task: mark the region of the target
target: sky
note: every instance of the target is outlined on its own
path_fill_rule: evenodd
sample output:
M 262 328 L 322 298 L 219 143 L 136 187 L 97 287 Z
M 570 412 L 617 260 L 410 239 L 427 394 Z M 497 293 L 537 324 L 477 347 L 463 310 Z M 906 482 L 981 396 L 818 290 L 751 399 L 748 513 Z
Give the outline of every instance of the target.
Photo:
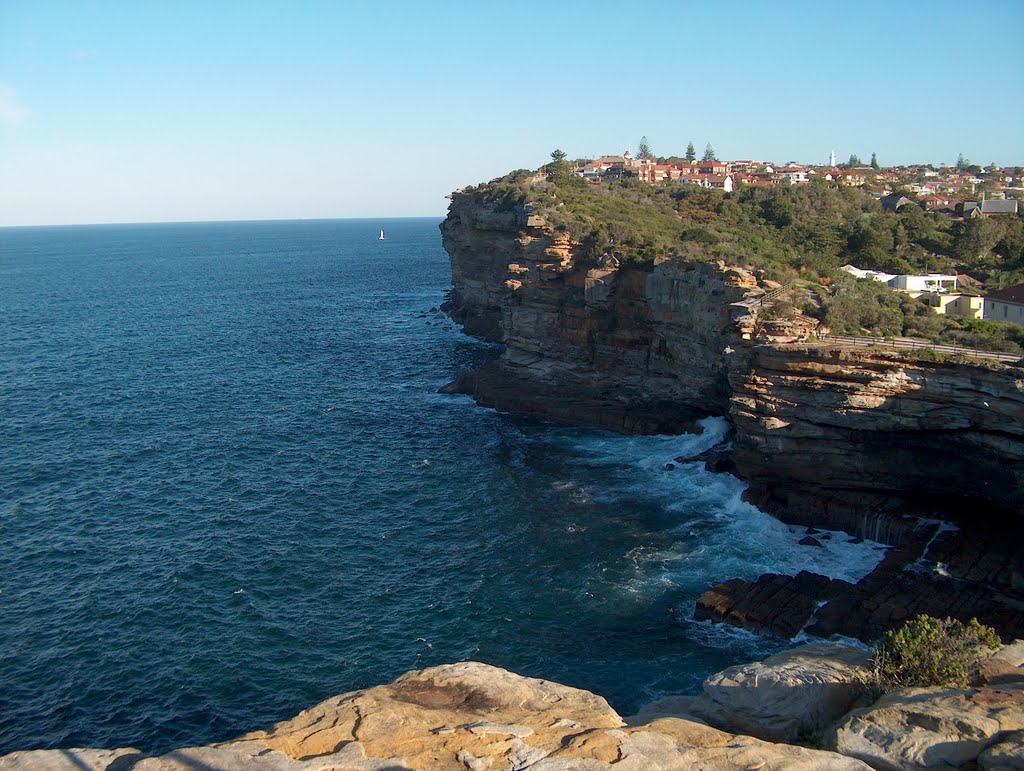
M 738 0 L 601 2 L 365 1 L 199 2 L 0 0 L 0 226 L 121 222 L 415 216 L 443 216 L 450 190 L 547 162 L 556 147 L 572 158 L 634 150 L 644 135 L 657 155 L 683 154 L 690 140 L 700 153 L 710 141 L 718 157 L 825 163 L 834 148 L 839 159 L 876 153 L 880 164 L 954 163 L 959 153 L 980 164 L 1024 165 L 1024 45 L 1024 1 L 998 0 L 968 5 L 943 0 L 742 2 Z

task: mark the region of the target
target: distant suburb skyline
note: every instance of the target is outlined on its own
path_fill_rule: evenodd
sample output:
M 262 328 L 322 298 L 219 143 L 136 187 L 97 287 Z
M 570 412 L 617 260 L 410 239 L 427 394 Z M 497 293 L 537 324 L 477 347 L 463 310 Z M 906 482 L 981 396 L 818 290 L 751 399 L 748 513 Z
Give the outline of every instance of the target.
M 881 164 L 954 163 L 959 152 L 977 164 L 1023 165 L 1024 106 L 1018 77 L 1024 69 L 1024 2 L 1001 0 L 970 6 L 943 0 L 845 3 L 811 2 L 520 2 L 513 5 L 472 2 L 95 2 L 0 0 L 0 226 L 205 220 L 443 216 L 450 190 L 546 162 L 556 147 L 572 158 L 634 150 L 645 135 L 656 155 L 682 154 L 691 140 L 700 154 L 709 141 L 719 157 L 825 163 L 833 148 L 839 160 L 876 153 Z

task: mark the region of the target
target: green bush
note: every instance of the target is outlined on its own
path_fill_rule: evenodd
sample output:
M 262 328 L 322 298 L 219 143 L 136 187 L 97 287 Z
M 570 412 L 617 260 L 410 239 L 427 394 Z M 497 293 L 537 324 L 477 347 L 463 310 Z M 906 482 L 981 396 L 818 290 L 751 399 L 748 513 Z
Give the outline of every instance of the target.
M 878 686 L 885 691 L 906 687 L 968 687 L 972 671 L 988 649 L 994 650 L 1000 647 L 1001 640 L 993 628 L 980 624 L 974 617 L 966 624 L 948 617 L 943 620 L 922 614 L 905 623 L 899 628 L 886 633 L 874 650 L 874 678 Z

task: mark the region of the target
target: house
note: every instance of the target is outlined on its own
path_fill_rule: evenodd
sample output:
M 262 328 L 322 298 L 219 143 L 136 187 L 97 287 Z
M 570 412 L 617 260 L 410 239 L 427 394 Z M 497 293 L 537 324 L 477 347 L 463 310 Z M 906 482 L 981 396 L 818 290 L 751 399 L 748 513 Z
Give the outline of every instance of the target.
M 944 294 L 957 294 L 957 276 L 950 274 L 940 274 L 934 273 L 922 275 L 900 275 L 890 274 L 879 271 L 860 269 L 847 263 L 841 269 L 859 278 L 868 278 L 885 283 L 894 290 L 905 292 L 915 297 L 925 293 Z
M 894 211 L 898 211 L 899 208 L 907 204 L 914 203 L 910 199 L 904 196 L 896 194 L 884 195 L 879 199 L 883 209 Z
M 957 274 L 957 283 L 958 287 L 963 287 L 975 289 L 980 289 L 983 285 L 983 283 L 969 274 Z
M 724 190 L 726 192 L 732 192 L 734 188 L 732 176 L 727 174 L 702 174 L 697 178 L 693 180 L 705 188 L 715 188 Z
M 840 177 L 842 184 L 852 187 L 858 187 L 866 184 L 867 178 L 866 174 L 854 171 L 844 171 Z
M 926 211 L 937 211 L 945 209 L 949 209 L 954 206 L 955 201 L 947 196 L 936 194 L 922 196 L 918 201 L 919 205 Z
M 985 298 L 978 295 L 956 294 L 950 294 L 949 297 L 954 298 L 951 303 L 947 306 L 946 311 L 947 315 L 952 315 L 966 318 L 979 319 L 983 318 L 984 302 Z
M 983 319 L 995 321 L 1011 322 L 1024 325 L 1024 284 L 1019 284 L 989 293 L 984 299 L 984 310 Z
M 943 274 L 931 273 L 923 275 L 898 275 L 886 283 L 895 290 L 908 292 L 912 294 L 916 292 L 925 292 L 948 293 L 957 289 L 957 276 L 952 274 Z
M 879 271 L 860 269 L 852 265 L 848 264 L 841 267 L 841 269 L 858 278 L 870 278 L 884 283 L 888 283 L 892 280 L 896 278 L 896 274 L 890 274 Z
M 937 314 L 976 319 L 983 318 L 984 300 L 983 296 L 943 292 L 912 292 L 911 294 L 929 305 Z
M 1018 213 L 1019 202 L 1013 198 L 1007 198 L 1001 200 L 985 199 L 980 202 L 980 212 L 982 216 L 1014 215 Z
M 699 173 L 703 175 L 725 175 L 729 173 L 729 168 L 728 164 L 713 159 L 711 160 L 702 161 L 697 164 Z
M 793 166 L 786 166 L 777 170 L 781 184 L 795 184 L 808 182 L 807 170 L 801 167 Z
M 965 201 L 962 206 L 962 216 L 966 218 L 973 218 L 981 216 L 997 216 L 1018 214 L 1019 206 L 1018 200 L 1013 198 L 1006 198 L 1002 199 L 984 199 L 980 201 Z

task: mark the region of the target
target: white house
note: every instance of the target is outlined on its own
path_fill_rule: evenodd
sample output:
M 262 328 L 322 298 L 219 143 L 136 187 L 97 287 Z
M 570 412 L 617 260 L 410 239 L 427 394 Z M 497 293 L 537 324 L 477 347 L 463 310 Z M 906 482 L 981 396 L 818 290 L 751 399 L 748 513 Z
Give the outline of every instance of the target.
M 1012 322 L 1024 325 L 1024 284 L 1018 284 L 998 291 L 992 292 L 984 298 L 984 319 L 994 321 Z
M 848 264 L 841 267 L 841 269 L 853 275 L 858 278 L 870 278 L 884 283 L 888 283 L 892 280 L 896 278 L 896 274 L 890 274 L 879 271 L 860 269 L 852 265 Z
M 951 275 L 932 273 L 924 275 L 898 275 L 887 282 L 891 287 L 900 291 L 913 292 L 946 292 L 955 291 L 957 287 L 957 275 Z

